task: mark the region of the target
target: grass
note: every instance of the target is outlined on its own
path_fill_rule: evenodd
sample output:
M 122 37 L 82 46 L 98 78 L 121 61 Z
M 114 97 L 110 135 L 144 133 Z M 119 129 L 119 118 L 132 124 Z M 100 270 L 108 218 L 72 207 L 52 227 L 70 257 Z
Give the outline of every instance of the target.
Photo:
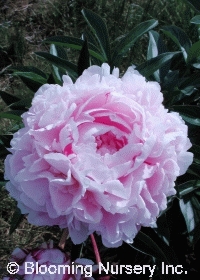
M 42 0 L 35 0 L 30 4 L 26 1 L 7 1 L 6 7 L 0 8 L 0 17 L 4 19 L 0 25 L 0 35 L 1 39 L 0 46 L 0 90 L 5 91 L 17 96 L 24 96 L 32 94 L 23 84 L 19 79 L 6 73 L 5 69 L 10 65 L 34 65 L 46 72 L 50 67 L 32 53 L 35 51 L 48 50 L 46 46 L 42 45 L 42 40 L 49 36 L 60 35 L 66 35 L 80 37 L 82 32 L 85 27 L 85 23 L 81 14 L 81 9 L 84 7 L 91 9 L 101 15 L 107 23 L 112 42 L 117 37 L 122 35 L 136 25 L 143 21 L 154 18 L 159 20 L 160 25 L 169 25 L 174 24 L 184 29 L 186 33 L 190 33 L 191 38 L 196 36 L 196 32 L 189 23 L 189 19 L 194 16 L 194 12 L 188 8 L 184 2 L 180 0 L 145 0 L 125 1 L 121 0 L 115 1 L 108 1 L 104 0 L 98 1 L 88 0 L 90 1 Z M 18 247 L 34 247 L 46 240 L 53 239 L 58 242 L 62 231 L 57 228 L 40 227 L 36 227 L 27 223 L 25 218 L 12 235 L 8 234 L 12 216 L 15 210 L 16 204 L 14 200 L 10 197 L 3 186 L 0 193 L 0 237 L 0 269 L 5 268 L 10 255 L 14 248 Z M 148 41 L 148 37 L 146 34 L 135 46 L 126 59 L 126 64 L 139 63 L 145 60 Z M 15 123 L 8 120 L 0 119 L 0 133 L 8 133 Z M 68 50 L 69 56 L 73 62 L 77 60 L 77 54 Z M 0 110 L 2 111 L 6 109 L 4 102 L 0 99 Z M 0 172 L 3 176 L 3 160 L 0 163 Z M 0 276 L 5 270 L 0 272 Z

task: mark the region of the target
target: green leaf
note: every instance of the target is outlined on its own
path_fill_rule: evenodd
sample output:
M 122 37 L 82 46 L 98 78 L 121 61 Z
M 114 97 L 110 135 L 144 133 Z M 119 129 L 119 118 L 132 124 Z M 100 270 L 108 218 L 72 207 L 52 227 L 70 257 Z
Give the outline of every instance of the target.
M 31 97 L 27 97 L 27 98 L 22 99 L 17 102 L 14 103 L 9 106 L 9 108 L 16 110 L 25 110 L 26 112 L 26 109 L 30 108 L 32 100 L 32 98 Z
M 181 80 L 180 78 L 179 83 L 180 90 L 181 89 L 183 89 L 189 86 L 198 87 L 200 87 L 200 80 L 199 73 L 196 73 L 192 74 L 186 77 Z
M 149 60 L 143 63 L 136 67 L 136 71 L 137 69 L 141 74 L 147 78 L 151 75 L 157 70 L 163 66 L 175 56 L 176 55 L 181 53 L 179 52 L 169 52 L 161 54 L 156 57 Z
M 200 56 L 197 60 L 197 62 L 192 64 L 193 67 L 199 69 L 200 69 Z
M 61 58 L 55 56 L 47 52 L 35 52 L 36 55 L 43 58 L 54 65 L 67 71 L 70 76 L 75 79 L 77 78 L 77 66 L 74 64 L 68 61 Z
M 0 113 L 0 118 L 4 118 L 11 119 L 18 121 L 21 121 L 22 120 L 20 116 L 25 112 L 22 110 L 15 110 L 13 111 L 9 111 Z
M 163 53 L 164 53 L 168 52 L 167 48 L 163 41 L 162 36 L 157 32 L 153 30 L 149 31 L 149 45 L 147 55 L 147 59 L 149 60 Z M 160 83 L 161 82 L 163 82 L 165 77 L 169 71 L 171 62 L 169 61 L 165 63 L 163 67 L 159 68 L 156 72 L 153 73 L 154 78 Z
M 0 139 L 3 144 L 7 147 L 11 146 L 10 145 L 10 142 L 13 137 L 13 135 L 11 134 L 2 134 L 4 135 L 0 135 Z
M 191 165 L 190 166 L 187 172 L 191 174 L 196 175 L 194 176 L 200 178 L 200 165 L 195 163 L 194 163 Z
M 189 181 L 177 186 L 177 193 L 180 199 L 181 197 L 181 199 L 185 196 L 199 189 L 200 187 L 200 180 L 192 180 L 190 181 Z
M 46 83 L 46 78 L 43 77 L 39 75 L 32 72 L 17 72 L 17 71 L 13 73 L 14 76 L 18 76 L 28 78 L 30 80 L 40 83 L 42 85 Z
M 158 49 L 157 45 L 159 36 L 159 33 L 153 30 L 152 30 L 148 32 L 149 34 L 149 43 L 147 53 L 147 60 L 151 60 L 149 59 L 156 57 L 158 54 Z
M 1 159 L 5 159 L 6 156 L 10 153 L 3 144 L 0 144 L 0 157 Z
M 102 51 L 102 53 L 106 61 L 109 63 L 111 62 L 110 45 L 109 41 L 109 37 L 107 27 L 103 19 L 97 14 L 88 9 L 84 9 L 81 11 L 83 15 L 89 26 L 95 35 L 98 41 Z
M 184 58 L 186 61 L 187 57 L 187 54 L 191 46 L 191 42 L 189 38 L 185 32 L 180 28 L 176 26 L 166 26 L 161 29 L 163 33 L 174 41 L 179 47 L 183 53 Z
M 16 209 L 13 215 L 11 220 L 11 224 L 9 232 L 9 234 L 12 234 L 19 225 L 21 222 L 24 216 L 25 215 L 21 214 L 21 212 L 19 208 L 16 208 Z
M 90 55 L 89 55 L 87 39 L 84 42 L 83 46 L 80 53 L 78 61 L 78 76 L 81 76 L 84 70 L 88 68 L 90 65 Z
M 81 37 L 81 40 L 85 41 L 84 40 L 86 37 L 88 41 L 88 47 L 90 44 L 94 46 L 98 45 L 98 41 L 95 36 L 93 32 L 89 29 L 85 29 Z M 95 49 L 98 50 L 98 49 L 99 48 Z
M 21 99 L 8 93 L 3 91 L 0 91 L 0 95 L 2 99 L 6 104 L 7 105 L 11 105 L 11 104 L 16 102 L 20 100 Z
M 68 47 L 74 49 L 79 50 L 81 49 L 83 44 L 83 40 L 74 37 L 66 36 L 52 36 L 54 37 L 50 37 L 44 40 L 43 43 L 47 43 L 54 44 L 59 46 Z
M 157 32 L 153 31 L 149 31 L 149 43 L 147 53 L 147 60 L 149 60 L 157 56 L 158 56 L 158 47 L 157 47 L 159 35 Z M 154 72 L 153 75 L 155 77 L 156 81 L 160 82 L 160 79 L 159 70 L 158 70 Z
M 172 107 L 172 110 L 180 113 L 180 114 L 185 121 L 191 124 L 198 126 L 200 126 L 200 108 L 199 106 L 189 105 L 176 105 Z
M 200 40 L 198 41 L 192 45 L 190 49 L 189 50 L 187 59 L 187 63 L 190 64 L 196 62 L 197 60 L 200 56 Z
M 64 48 L 63 47 L 52 44 L 50 46 L 50 53 L 55 56 L 59 57 L 65 60 L 68 60 L 67 54 Z
M 9 67 L 9 71 L 10 70 L 14 72 L 27 72 L 36 74 L 44 78 L 45 80 L 47 77 L 47 76 L 44 72 L 37 68 L 32 66 L 13 66 Z
M 89 49 L 89 45 L 90 43 L 94 45 L 98 45 L 98 43 L 96 39 L 91 31 L 86 29 L 82 35 L 81 39 L 84 40 L 84 38 L 87 38 L 88 42 L 88 47 Z M 102 61 L 98 59 L 91 55 L 90 50 L 89 51 L 89 52 L 91 56 L 91 61 L 92 63 L 90 64 L 95 65 L 101 66 L 102 65 Z
M 193 144 L 193 145 L 190 150 L 194 155 L 194 162 L 198 164 L 200 164 L 200 146 Z
M 121 39 L 114 49 L 112 57 L 112 66 L 119 66 L 122 58 L 123 56 L 134 44 L 143 34 L 147 32 L 153 28 L 158 25 L 158 21 L 153 19 L 145 22 L 143 22 L 138 25 L 133 29 L 126 35 Z
M 194 17 L 190 20 L 191 23 L 196 24 L 200 24 L 200 15 L 198 15 Z
M 169 263 L 167 257 L 160 247 L 147 235 L 144 233 L 140 231 L 136 236 L 133 244 L 131 245 L 130 246 L 143 253 L 156 258 L 160 260 L 164 261 L 167 263 Z
M 61 68 L 58 67 L 54 65 L 52 65 L 53 67 L 54 75 L 49 77 L 48 82 L 48 83 L 52 83 L 54 84 L 57 82 L 55 81 L 54 81 L 53 77 L 57 77 L 55 78 L 58 79 L 59 82 L 57 83 L 61 84 L 63 83 L 62 78 L 63 75 L 66 75 L 66 71 Z M 60 46 L 57 46 L 53 44 L 51 44 L 50 47 L 50 54 L 51 54 L 65 60 L 68 60 L 67 55 L 64 48 Z M 54 82 L 51 82 L 52 81 Z
M 34 81 L 33 80 L 23 76 L 19 76 L 20 78 L 23 82 L 31 91 L 35 93 L 36 92 L 37 92 L 39 88 L 44 84 L 42 83 L 41 83 Z
M 153 257 L 156 258 L 157 262 L 161 265 L 161 262 L 167 264 L 176 265 L 178 264 L 178 260 L 172 248 L 166 244 L 163 240 L 162 241 L 154 231 L 154 235 L 149 236 L 141 231 L 136 235 L 133 245 L 129 245 L 140 252 Z M 176 280 L 180 279 L 179 275 L 173 275 L 170 279 Z M 167 274 L 166 277 L 163 274 L 161 279 L 169 279 Z
M 60 79 L 57 78 L 55 72 L 53 73 L 51 73 L 48 78 L 47 81 L 48 84 L 57 84 L 62 86 L 63 82 L 61 78 L 63 75 L 60 76 Z M 54 67 L 58 69 L 57 67 L 53 66 L 54 69 Z
M 194 244 L 197 242 L 200 237 L 199 232 L 200 234 L 200 200 L 198 196 L 194 194 L 190 195 L 188 195 L 179 201 L 181 211 L 184 217 L 187 229 L 190 241 Z
M 162 87 L 165 91 L 166 88 L 168 91 L 166 95 L 167 98 L 170 94 L 170 100 L 173 96 L 172 91 L 176 85 L 177 87 L 179 76 L 179 71 L 177 70 L 173 70 L 175 71 L 169 71 L 165 77 L 163 83 Z
M 200 238 L 200 222 L 196 224 L 195 229 L 189 234 L 192 235 L 192 241 L 194 245 L 197 243 Z
M 181 211 L 184 217 L 186 224 L 188 233 L 189 233 L 194 230 L 195 226 L 194 213 L 192 205 L 192 202 L 189 200 L 180 199 L 179 203 Z
M 36 92 L 42 85 L 46 83 L 47 79 L 47 75 L 42 71 L 36 68 L 37 67 L 25 66 L 16 66 L 9 68 L 9 69 L 14 72 L 13 75 L 18 76 L 19 76 L 24 83 L 31 91 Z
M 157 229 L 156 227 L 155 230 L 161 239 L 169 246 L 170 234 L 170 232 L 166 216 L 166 213 L 163 213 L 163 214 L 159 216 L 156 222 L 157 225 Z
M 194 98 L 194 93 L 197 93 L 198 91 L 197 89 L 192 86 L 188 86 L 188 87 L 181 89 L 180 89 L 177 87 L 176 86 L 173 91 L 172 87 L 170 91 L 170 87 L 168 90 L 167 95 L 165 95 L 165 103 L 167 100 L 168 107 L 172 106 L 176 104 L 178 105 L 186 103 L 185 104 L 192 102 L 193 102 Z
M 185 0 L 190 4 L 191 4 L 192 7 L 195 8 L 196 11 L 199 12 L 200 12 L 200 1 L 198 0 Z
M 47 43 L 54 44 L 60 46 L 61 46 L 78 50 L 81 50 L 82 47 L 84 42 L 83 40 L 77 38 L 66 36 L 56 36 L 48 38 L 42 42 Z M 99 53 L 99 49 L 97 47 L 90 43 L 88 43 L 90 55 L 102 61 L 103 62 L 105 62 L 105 58 Z
M 181 90 L 182 91 L 180 92 L 184 94 L 182 95 L 189 96 L 194 92 L 197 90 L 197 88 L 196 90 L 193 86 L 189 86 Z

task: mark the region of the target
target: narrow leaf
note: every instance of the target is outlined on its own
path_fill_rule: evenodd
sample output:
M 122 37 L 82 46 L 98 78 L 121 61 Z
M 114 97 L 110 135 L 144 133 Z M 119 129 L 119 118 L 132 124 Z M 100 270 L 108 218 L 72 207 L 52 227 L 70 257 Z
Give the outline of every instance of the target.
M 13 137 L 13 135 L 11 134 L 2 134 L 4 135 L 0 135 L 0 139 L 3 144 L 7 147 L 11 146 L 10 145 L 10 142 Z
M 44 78 L 45 80 L 47 77 L 47 76 L 44 72 L 37 68 L 32 66 L 13 66 L 9 67 L 9 70 L 11 70 L 15 72 L 25 72 L 34 73 Z
M 14 71 L 13 75 L 18 76 L 19 76 L 24 83 L 28 88 L 34 92 L 36 92 L 42 85 L 46 83 L 47 79 L 47 77 L 45 73 L 43 76 L 43 72 L 37 69 L 32 69 L 35 67 L 27 67 L 24 66 L 20 67 L 14 67 L 13 70 Z
M 21 121 L 22 120 L 20 116 L 25 112 L 20 110 L 14 110 L 16 111 L 12 111 L 4 112 L 0 113 L 0 118 L 4 118 L 11 119 L 18 121 Z
M 94 45 L 98 45 L 98 43 L 96 39 L 91 31 L 86 29 L 82 35 L 81 39 L 84 40 L 84 38 L 87 38 L 88 42 L 88 47 L 89 49 L 89 45 L 90 43 Z M 102 65 L 102 61 L 98 59 L 91 55 L 90 49 L 89 52 L 91 56 L 91 62 L 92 62 L 91 64 L 100 66 Z
M 165 26 L 160 30 L 162 30 L 164 34 L 173 40 L 179 47 L 183 53 L 184 58 L 186 61 L 187 57 L 187 54 L 191 46 L 191 42 L 189 38 L 185 32 L 180 28 L 176 26 Z
M 140 231 L 137 235 L 135 239 L 133 244 L 131 245 L 130 246 L 143 253 L 149 255 L 158 259 L 167 262 L 165 263 L 169 263 L 169 262 L 165 254 L 161 249 L 149 236 L 144 233 Z
M 81 50 L 82 47 L 84 42 L 83 40 L 77 38 L 66 36 L 55 36 L 48 38 L 42 42 L 47 43 L 54 44 L 60 46 L 61 46 L 78 50 Z M 88 43 L 89 51 L 90 55 L 102 61 L 103 62 L 105 62 L 105 58 L 99 53 L 99 49 L 97 47 L 90 43 Z
M 192 45 L 190 49 L 189 50 L 187 60 L 188 65 L 190 62 L 190 64 L 196 62 L 197 60 L 200 56 L 200 40 L 198 41 Z
M 67 54 L 64 48 L 60 46 L 57 46 L 53 44 L 51 44 L 50 47 L 50 53 L 55 56 L 59 57 L 65 60 L 68 60 Z
M 154 32 L 153 30 L 148 32 L 149 34 L 149 42 L 147 54 L 147 60 L 151 60 L 149 59 L 156 57 L 158 54 L 158 49 L 157 44 L 159 36 L 159 33 L 155 31 Z
M 191 23 L 196 24 L 200 24 L 200 15 L 198 15 L 194 17 L 190 20 Z
M 30 108 L 32 100 L 32 98 L 31 97 L 27 97 L 27 98 L 22 99 L 17 102 L 14 103 L 9 106 L 9 108 L 16 110 L 25 110 L 29 108 Z
M 17 72 L 17 71 L 13 73 L 14 76 L 18 76 L 28 78 L 28 79 L 36 82 L 41 84 L 45 84 L 46 82 L 46 78 L 43 77 L 39 75 L 32 72 Z
M 200 146 L 198 145 L 193 144 L 190 150 L 194 155 L 194 162 L 200 164 Z
M 170 234 L 169 226 L 167 221 L 166 214 L 167 213 L 163 213 L 163 214 L 159 216 L 156 222 L 157 226 L 157 228 L 155 228 L 155 230 L 161 239 L 169 246 Z
M 1 159 L 5 159 L 6 156 L 10 153 L 3 144 L 0 144 L 0 157 Z
M 6 104 L 7 105 L 11 105 L 11 104 L 16 102 L 20 100 L 21 99 L 8 93 L 3 91 L 0 91 L 0 95 L 2 99 Z
M 194 230 L 195 226 L 194 212 L 193 209 L 191 201 L 189 200 L 180 199 L 179 203 L 181 211 L 184 217 L 186 224 L 188 233 L 189 233 Z
M 177 87 L 177 85 L 179 81 L 179 71 L 177 70 L 173 70 L 175 71 L 169 71 L 167 75 L 165 76 L 162 87 L 163 89 L 167 89 L 168 91 L 166 95 L 166 97 L 170 96 L 170 100 L 173 96 L 172 91 L 176 85 Z
M 80 53 L 78 61 L 78 76 L 81 76 L 84 70 L 88 68 L 90 65 L 90 55 L 89 55 L 87 39 L 84 42 L 83 46 Z
M 191 165 L 190 166 L 187 172 L 191 174 L 196 175 L 194 176 L 200 178 L 200 165 L 195 163 L 194 163 Z
M 143 34 L 147 32 L 159 24 L 157 20 L 148 20 L 150 21 L 143 22 L 138 25 L 133 29 L 126 35 L 124 36 L 116 46 L 114 49 L 112 57 L 112 65 L 114 66 L 118 66 L 120 63 L 123 56 L 134 44 Z
M 190 4 L 191 4 L 192 7 L 195 8 L 196 11 L 199 12 L 200 12 L 200 1 L 198 0 L 185 0 Z
M 179 83 L 180 90 L 181 89 L 183 89 L 189 86 L 198 87 L 200 87 L 200 80 L 199 73 L 196 73 L 192 74 L 188 76 L 181 80 L 180 78 Z
M 173 110 L 180 113 L 180 114 L 185 121 L 191 124 L 198 126 L 200 126 L 200 108 L 199 106 L 187 105 L 177 105 L 172 107 Z
M 158 56 L 158 48 L 157 46 L 159 35 L 157 32 L 153 31 L 149 31 L 149 43 L 147 53 L 147 60 L 149 60 L 157 56 Z M 158 70 L 154 72 L 153 75 L 155 77 L 156 81 L 160 82 L 160 79 L 159 70 Z
M 61 68 L 58 67 L 52 64 L 54 73 L 50 75 L 48 79 L 48 83 L 52 84 L 56 84 L 57 83 L 61 85 L 62 85 L 63 81 L 62 80 L 62 76 L 65 75 L 66 75 L 66 71 Z M 68 58 L 66 52 L 64 48 L 60 46 L 56 46 L 55 44 L 51 44 L 50 47 L 50 54 L 54 55 L 55 56 L 62 58 L 60 59 L 68 60 Z
M 31 78 L 28 78 L 23 76 L 19 76 L 22 81 L 31 91 L 35 93 L 35 92 L 39 91 L 37 90 L 45 83 L 42 83 L 35 81 Z
M 47 81 L 48 84 L 56 84 L 61 85 L 63 84 L 62 77 L 63 75 L 60 76 L 60 73 L 59 76 L 60 78 L 57 77 L 55 73 L 55 70 L 54 73 L 51 73 L 48 78 Z M 57 69 L 58 69 L 57 67 L 53 65 L 53 69 L 55 67 Z
M 178 260 L 172 248 L 169 247 L 164 241 L 160 239 L 158 235 L 154 232 L 154 235 L 150 236 L 140 231 L 137 235 L 134 240 L 134 243 L 130 246 L 139 251 L 143 253 L 151 256 L 157 259 L 159 263 L 163 262 L 166 264 L 171 264 L 175 265 L 178 264 Z M 172 276 L 172 279 L 180 279 L 178 275 L 173 278 Z M 167 279 L 169 278 L 164 278 Z
M 181 198 L 182 198 L 190 193 L 191 193 L 199 189 L 200 187 L 200 180 L 193 180 L 189 181 L 177 186 L 177 193 L 180 199 Z
M 83 15 L 88 24 L 95 35 L 98 41 L 102 51 L 104 57 L 109 64 L 111 60 L 110 48 L 109 37 L 107 27 L 103 19 L 97 14 L 88 9 L 83 9 L 82 12 Z
M 181 53 L 179 52 L 169 52 L 161 54 L 156 57 L 149 60 L 136 67 L 136 71 L 137 69 L 141 74 L 147 78 L 148 77 L 154 73 L 157 70 L 163 66 L 175 56 L 176 55 Z
M 68 71 L 69 75 L 70 75 L 74 78 L 78 77 L 77 76 L 77 69 L 76 65 L 68 61 L 61 58 L 55 56 L 49 53 L 45 52 L 35 52 L 36 55 L 41 57 L 45 59 L 49 62 L 56 66 L 61 68 L 67 71 Z

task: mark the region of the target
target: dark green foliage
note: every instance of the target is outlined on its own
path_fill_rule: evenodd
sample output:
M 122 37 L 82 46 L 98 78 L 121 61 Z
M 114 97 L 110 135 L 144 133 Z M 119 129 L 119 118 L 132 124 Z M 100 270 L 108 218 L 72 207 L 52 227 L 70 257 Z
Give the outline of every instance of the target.
M 90 65 L 90 56 L 89 52 L 88 47 L 87 39 L 85 39 L 84 43 L 80 52 L 80 53 L 78 61 L 78 76 L 81 76 L 84 70 L 88 68 Z
M 21 214 L 21 212 L 19 208 L 16 208 L 16 209 L 13 215 L 11 220 L 11 224 L 9 234 L 12 234 L 19 225 L 21 222 L 24 216 L 25 215 Z
M 192 7 L 195 8 L 196 11 L 199 12 L 200 12 L 200 4 L 199 0 L 185 0 L 190 4 L 191 4 Z

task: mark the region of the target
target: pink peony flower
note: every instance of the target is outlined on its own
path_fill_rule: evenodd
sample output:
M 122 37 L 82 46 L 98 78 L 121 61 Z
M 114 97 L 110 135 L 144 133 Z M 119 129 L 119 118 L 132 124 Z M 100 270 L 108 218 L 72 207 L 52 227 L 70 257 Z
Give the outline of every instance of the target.
M 192 146 L 187 136 L 188 128 L 178 113 L 168 111 L 162 106 L 163 97 L 158 82 L 146 82 L 145 78 L 131 67 L 127 71 L 122 78 L 119 78 L 119 70 L 115 68 L 110 75 L 110 67 L 104 63 L 102 67 L 94 66 L 89 67 L 77 80 L 74 84 L 68 76 L 63 76 L 64 83 L 62 87 L 58 85 L 43 85 L 36 93 L 29 111 L 23 114 L 24 127 L 15 133 L 11 145 L 10 153 L 5 160 L 5 179 L 10 180 L 6 185 L 7 190 L 18 202 L 18 206 L 24 214 L 28 214 L 28 221 L 35 225 L 58 225 L 62 228 L 68 227 L 73 243 L 82 243 L 91 233 L 96 232 L 101 235 L 104 246 L 115 247 L 121 245 L 123 241 L 131 243 L 141 226 L 153 226 L 160 211 L 166 208 L 167 196 L 175 194 L 174 182 L 178 176 L 184 174 L 194 158 L 192 153 L 186 151 Z
M 83 279 L 91 280 L 95 280 L 92 276 L 93 271 L 97 270 L 98 266 L 96 265 L 90 260 L 84 258 L 82 259 L 78 259 L 71 263 L 70 257 L 68 254 L 53 246 L 53 240 L 48 244 L 44 243 L 39 247 L 33 250 L 24 250 L 17 248 L 14 250 L 10 259 L 10 262 L 15 263 L 19 265 L 17 274 L 23 277 L 24 280 L 85 280 Z M 12 270 L 11 277 L 4 277 L 3 280 L 11 280 L 16 279 Z M 12 269 L 17 268 L 16 265 L 10 268 Z

